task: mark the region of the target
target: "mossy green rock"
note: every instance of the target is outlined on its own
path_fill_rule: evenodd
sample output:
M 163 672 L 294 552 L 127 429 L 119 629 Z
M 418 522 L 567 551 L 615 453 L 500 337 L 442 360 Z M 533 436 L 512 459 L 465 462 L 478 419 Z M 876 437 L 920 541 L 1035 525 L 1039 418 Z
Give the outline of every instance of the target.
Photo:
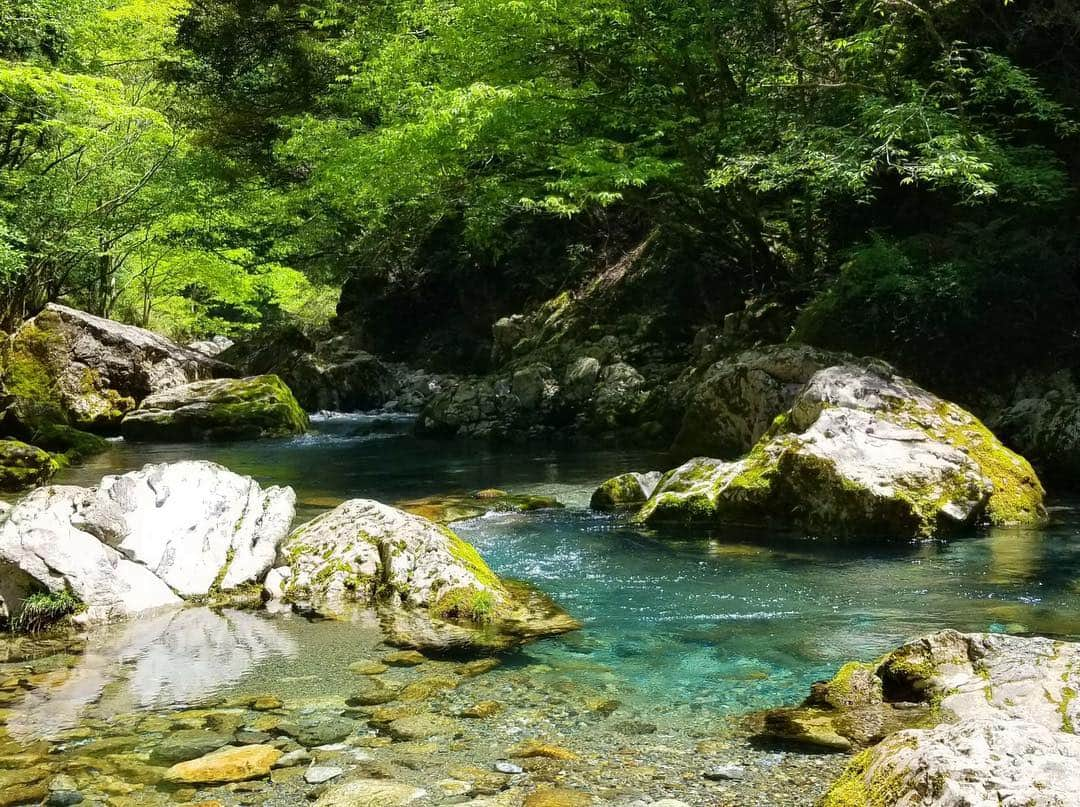
M 595 510 L 608 511 L 630 506 L 643 504 L 649 497 L 660 480 L 661 474 L 657 472 L 641 473 L 631 472 L 617 476 L 602 483 L 592 495 L 589 506 Z
M 70 426 L 58 423 L 48 423 L 36 428 L 30 441 L 35 445 L 51 452 L 64 455 L 66 460 L 74 462 L 107 451 L 110 442 L 98 435 L 83 431 Z
M 51 304 L 23 325 L 0 347 L 0 390 L 5 396 L 4 429 L 28 439 L 32 431 L 49 423 L 66 423 L 93 431 L 116 432 L 122 418 L 149 394 L 199 379 L 231 374 L 229 366 L 147 330 L 97 317 L 65 306 Z
M 49 480 L 58 468 L 58 464 L 49 453 L 41 449 L 16 440 L 0 440 L 0 490 L 14 492 L 43 484 Z
M 900 804 L 939 805 L 946 807 L 975 804 L 1074 805 L 1080 786 L 1080 739 L 1074 731 L 1080 708 L 1075 696 L 1080 687 L 1080 645 L 1038 637 L 1027 638 L 997 634 L 963 634 L 948 630 L 912 641 L 872 665 L 846 665 L 841 672 L 868 667 L 880 683 L 881 711 L 899 705 L 899 713 L 914 714 L 913 700 L 924 713 L 903 731 L 886 731 L 883 739 L 855 756 L 821 802 L 821 807 L 889 807 Z M 819 715 L 828 714 L 836 726 L 852 710 L 825 705 L 812 694 Z
M 638 520 L 654 524 L 664 521 L 793 525 L 819 533 L 912 538 L 983 524 L 1004 526 L 1037 523 L 1045 519 L 1043 488 L 1028 461 L 1006 448 L 975 416 L 897 376 L 884 366 L 841 365 L 818 372 L 746 456 L 731 463 L 699 457 L 666 474 L 637 515 Z
M 268 595 L 307 603 L 321 612 L 334 617 L 352 616 L 356 610 L 375 609 L 389 644 L 397 646 L 442 651 L 454 649 L 503 649 L 541 636 L 556 635 L 581 626 L 542 594 L 495 575 L 475 549 L 444 525 L 371 500 L 353 499 L 297 528 L 281 546 L 278 554 L 285 565 L 273 571 L 281 586 L 267 586 Z
M 286 436 L 304 433 L 308 427 L 308 418 L 287 386 L 274 374 L 237 379 L 213 379 L 194 382 L 157 393 L 146 398 L 137 410 L 128 414 L 121 423 L 121 432 L 126 439 L 134 441 L 176 441 L 231 440 Z

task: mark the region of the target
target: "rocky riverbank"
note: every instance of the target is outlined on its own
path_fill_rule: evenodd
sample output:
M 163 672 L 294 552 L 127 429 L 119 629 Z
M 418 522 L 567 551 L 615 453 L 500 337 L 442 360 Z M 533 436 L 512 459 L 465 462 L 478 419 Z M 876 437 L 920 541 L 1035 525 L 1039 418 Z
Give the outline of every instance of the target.
M 581 684 L 572 669 L 553 669 L 526 656 L 468 662 L 435 659 L 383 646 L 376 624 L 332 622 L 305 624 L 296 617 L 191 608 L 73 641 L 41 640 L 41 659 L 0 662 L 0 763 L 0 805 L 46 800 L 123 806 L 192 803 L 284 807 L 311 800 L 321 804 L 513 806 L 616 805 L 620 807 L 801 804 L 824 792 L 844 760 L 754 747 L 745 728 L 709 715 L 659 706 L 643 712 L 616 690 Z M 261 660 L 269 665 L 267 675 L 236 688 L 227 679 Z M 308 655 L 319 646 L 336 649 L 322 659 Z

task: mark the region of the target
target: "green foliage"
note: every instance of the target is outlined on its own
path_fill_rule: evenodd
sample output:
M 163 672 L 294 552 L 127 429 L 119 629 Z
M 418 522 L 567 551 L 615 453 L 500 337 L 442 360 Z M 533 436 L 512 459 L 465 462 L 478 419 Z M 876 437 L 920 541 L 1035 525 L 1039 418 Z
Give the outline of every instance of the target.
M 877 236 L 855 249 L 834 282 L 812 300 L 797 320 L 794 337 L 811 344 L 869 355 L 886 356 L 956 392 L 979 375 L 984 382 L 1013 373 L 1017 367 L 1035 367 L 1045 360 L 1045 345 L 1066 343 L 1080 295 L 1061 258 L 1039 232 L 1014 233 L 994 226 L 957 232 L 952 239 L 920 237 L 897 240 Z M 1033 256 L 1033 244 L 1040 248 Z
M 34 592 L 23 601 L 20 612 L 11 620 L 11 629 L 18 633 L 38 633 L 48 629 L 67 617 L 79 611 L 82 607 L 81 601 L 73 594 L 66 590 L 56 592 Z
M 381 283 L 415 298 L 429 283 L 439 301 L 458 296 L 458 311 L 505 312 L 510 297 L 546 299 L 647 240 L 673 300 L 721 312 L 739 307 L 742 296 L 778 289 L 816 298 L 800 327 L 821 339 L 831 311 L 855 326 L 856 342 L 905 361 L 967 336 L 988 303 L 1010 340 L 1026 326 L 1048 340 L 1065 339 L 1052 305 L 1074 271 L 1076 107 L 1080 100 L 1080 12 L 1053 0 L 1016 4 L 990 0 L 847 0 L 830 4 L 783 4 L 770 0 L 383 0 L 358 5 L 331 0 L 10 0 L 0 7 L 0 327 L 9 327 L 54 298 L 184 337 L 250 332 L 288 318 L 319 324 L 331 318 L 337 283 L 357 280 L 362 298 Z M 851 320 L 856 300 L 865 300 L 889 324 L 882 336 Z M 1032 301 L 1029 312 L 1005 311 L 1009 294 Z

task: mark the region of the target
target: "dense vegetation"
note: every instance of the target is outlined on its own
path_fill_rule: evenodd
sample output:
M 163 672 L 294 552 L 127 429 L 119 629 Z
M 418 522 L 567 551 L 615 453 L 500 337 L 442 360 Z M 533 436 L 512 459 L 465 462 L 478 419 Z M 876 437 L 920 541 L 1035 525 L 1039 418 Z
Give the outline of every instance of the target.
M 350 304 L 377 319 L 379 302 L 410 299 L 425 321 L 390 317 L 398 329 L 432 321 L 485 333 L 493 318 L 578 286 L 632 254 L 634 276 L 658 277 L 665 296 L 647 301 L 676 310 L 682 335 L 762 294 L 791 309 L 797 335 L 819 343 L 876 353 L 942 378 L 1072 357 L 1077 289 L 1077 96 L 1080 91 L 1080 9 L 1059 0 L 725 0 L 378 0 L 358 5 L 330 0 L 0 0 L 0 324 L 9 326 L 50 299 L 65 298 L 91 310 L 185 334 L 249 329 L 289 314 L 319 322 L 328 316 L 332 290 L 345 285 Z

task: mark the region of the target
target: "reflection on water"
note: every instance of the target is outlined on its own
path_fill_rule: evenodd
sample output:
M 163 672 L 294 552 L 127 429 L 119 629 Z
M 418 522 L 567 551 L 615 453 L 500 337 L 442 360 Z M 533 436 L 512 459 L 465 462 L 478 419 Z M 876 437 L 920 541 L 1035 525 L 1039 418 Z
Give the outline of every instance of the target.
M 92 634 L 87 649 L 60 684 L 33 689 L 14 707 L 7 721 L 7 729 L 14 738 L 51 737 L 92 715 L 106 716 L 140 709 L 192 704 L 239 682 L 262 662 L 297 656 L 299 644 L 266 616 L 234 610 L 218 612 L 205 608 L 188 608 L 147 615 Z

